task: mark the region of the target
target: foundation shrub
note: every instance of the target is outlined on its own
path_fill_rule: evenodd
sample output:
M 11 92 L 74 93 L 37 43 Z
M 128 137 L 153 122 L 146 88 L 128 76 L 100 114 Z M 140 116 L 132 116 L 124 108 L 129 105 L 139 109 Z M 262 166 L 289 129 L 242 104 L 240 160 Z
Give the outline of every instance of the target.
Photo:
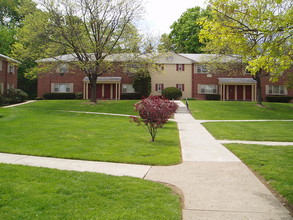
M 162 95 L 163 96 L 168 99 L 171 99 L 169 100 L 175 99 L 175 100 L 180 98 L 181 96 L 182 98 L 182 94 L 181 90 L 178 89 L 174 87 L 168 87 L 164 89 L 163 88 Z
M 74 93 L 48 93 L 43 95 L 44 99 L 53 100 L 60 100 L 58 99 L 62 100 L 71 99 L 76 99 L 76 94 Z
M 4 104 L 14 104 L 23 102 L 28 99 L 28 94 L 23 91 L 19 89 L 15 89 L 11 88 L 12 89 L 6 89 L 8 90 L 4 91 L 3 98 L 4 96 L 3 103 Z
M 289 103 L 292 99 L 293 97 L 287 96 L 267 96 L 266 98 L 268 102 L 274 102 Z
M 220 100 L 220 95 L 218 94 L 206 94 L 206 100 Z

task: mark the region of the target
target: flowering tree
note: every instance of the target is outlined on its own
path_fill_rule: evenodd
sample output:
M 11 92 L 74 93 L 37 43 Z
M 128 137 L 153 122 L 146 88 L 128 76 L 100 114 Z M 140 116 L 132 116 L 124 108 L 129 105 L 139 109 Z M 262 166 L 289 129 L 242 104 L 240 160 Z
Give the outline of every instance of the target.
M 134 105 L 136 111 L 140 112 L 139 113 L 140 118 L 132 116 L 131 118 L 133 123 L 134 122 L 139 125 L 143 125 L 146 127 L 152 138 L 152 141 L 154 141 L 157 133 L 157 129 L 163 127 L 164 125 L 168 120 L 176 111 L 178 107 L 176 103 L 169 100 L 165 98 L 153 96 L 149 96 L 148 98 L 143 99 L 139 102 Z

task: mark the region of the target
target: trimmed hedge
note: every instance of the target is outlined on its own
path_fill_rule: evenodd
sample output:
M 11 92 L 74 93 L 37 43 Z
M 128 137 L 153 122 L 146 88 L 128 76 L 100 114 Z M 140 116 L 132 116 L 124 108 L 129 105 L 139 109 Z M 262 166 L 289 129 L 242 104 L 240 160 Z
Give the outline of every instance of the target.
M 206 94 L 206 100 L 220 100 L 220 98 L 221 98 L 219 94 Z
M 292 99 L 293 97 L 287 96 L 266 96 L 266 100 L 269 102 L 274 102 L 289 103 Z
M 55 99 L 59 100 L 57 99 L 76 99 L 76 94 L 74 93 L 48 93 L 43 95 L 44 99 L 48 99 L 50 100 Z
M 142 97 L 141 93 L 124 93 L 122 94 L 121 95 L 121 99 L 128 100 L 140 100 Z
M 182 93 L 181 90 L 174 87 L 168 87 L 164 89 L 163 88 L 162 95 L 163 96 L 166 98 L 171 100 L 172 99 L 180 99 L 178 98 L 182 97 Z

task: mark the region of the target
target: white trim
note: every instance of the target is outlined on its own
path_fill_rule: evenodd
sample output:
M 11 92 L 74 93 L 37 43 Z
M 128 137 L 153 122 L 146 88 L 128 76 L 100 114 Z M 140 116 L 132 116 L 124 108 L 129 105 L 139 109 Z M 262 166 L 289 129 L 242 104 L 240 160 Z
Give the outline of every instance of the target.
M 73 91 L 73 87 L 74 87 L 73 83 L 51 83 L 51 93 L 72 93 Z M 60 91 L 60 87 L 62 86 L 66 86 L 63 88 L 61 89 L 64 90 L 65 87 L 65 90 L 66 91 Z
M 218 85 L 216 84 L 200 84 L 198 88 L 198 93 L 201 94 L 218 94 Z M 212 92 L 209 91 L 211 88 Z
M 287 95 L 288 93 L 287 88 L 286 90 L 285 86 L 281 85 L 266 85 L 266 95 Z M 276 91 L 277 90 L 279 91 Z

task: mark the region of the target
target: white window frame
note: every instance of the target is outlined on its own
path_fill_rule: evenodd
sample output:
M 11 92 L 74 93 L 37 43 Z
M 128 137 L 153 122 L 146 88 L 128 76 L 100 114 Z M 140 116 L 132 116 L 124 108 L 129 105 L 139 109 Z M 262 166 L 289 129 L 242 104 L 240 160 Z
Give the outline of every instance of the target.
M 51 92 L 56 93 L 69 93 L 73 92 L 73 83 L 52 83 L 51 88 Z
M 215 84 L 199 84 L 198 87 L 198 93 L 201 94 L 218 94 L 218 86 Z
M 14 74 L 15 67 L 14 69 L 15 66 L 11 64 L 8 64 L 8 68 L 7 66 L 8 70 L 7 69 L 8 73 L 10 73 Z
M 287 92 L 286 88 L 282 85 L 267 85 L 266 94 L 269 95 L 286 95 L 287 93 Z
M 135 93 L 135 89 L 134 89 L 132 84 L 122 84 L 122 93 Z
M 163 90 L 164 84 L 160 83 L 157 83 L 157 90 L 155 90 L 159 92 Z
M 196 72 L 196 73 L 205 74 L 207 74 L 209 72 L 206 65 L 197 65 L 195 66 Z
M 176 71 L 184 71 L 184 64 L 178 64 L 178 70 Z
M 62 63 L 64 64 L 60 64 L 57 69 L 57 72 L 61 74 L 67 73 L 69 70 L 69 64 L 67 63 Z
M 184 91 L 183 87 L 184 89 L 184 84 L 176 84 L 176 88 L 182 91 L 183 92 Z

